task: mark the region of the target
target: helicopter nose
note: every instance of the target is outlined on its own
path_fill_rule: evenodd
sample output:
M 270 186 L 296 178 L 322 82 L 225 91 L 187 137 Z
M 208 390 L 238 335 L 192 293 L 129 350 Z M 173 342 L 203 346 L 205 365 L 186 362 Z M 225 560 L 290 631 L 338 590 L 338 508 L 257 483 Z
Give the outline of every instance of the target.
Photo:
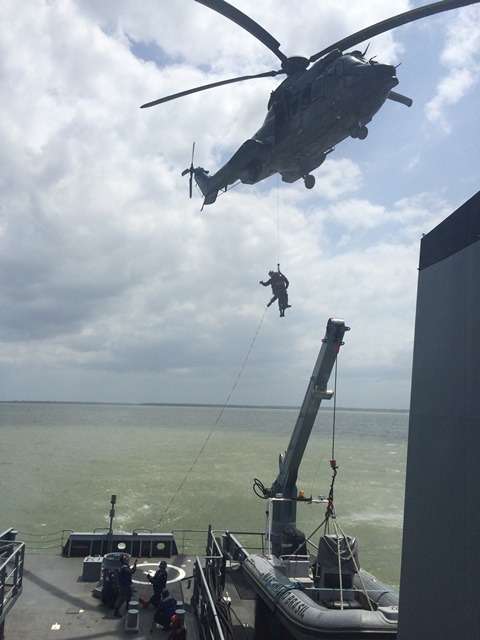
M 378 63 L 371 66 L 377 74 L 386 77 L 396 77 L 396 69 L 393 65 Z
M 399 81 L 396 76 L 396 69 L 393 65 L 383 64 L 373 64 L 372 67 L 374 73 L 378 80 L 391 84 L 392 87 L 397 85 Z

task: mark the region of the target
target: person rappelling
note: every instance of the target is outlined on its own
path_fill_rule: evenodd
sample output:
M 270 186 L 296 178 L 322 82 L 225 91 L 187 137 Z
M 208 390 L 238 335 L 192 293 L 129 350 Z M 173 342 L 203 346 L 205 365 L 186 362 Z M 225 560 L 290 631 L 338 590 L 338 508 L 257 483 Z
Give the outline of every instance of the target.
M 273 296 L 267 305 L 269 308 L 273 302 L 278 299 L 278 304 L 280 313 L 280 317 L 284 317 L 284 311 L 292 306 L 288 303 L 288 294 L 287 290 L 289 286 L 289 282 L 287 278 L 279 269 L 276 272 L 272 270 L 268 272 L 269 280 L 265 281 L 260 281 L 260 285 L 267 286 L 271 285 Z

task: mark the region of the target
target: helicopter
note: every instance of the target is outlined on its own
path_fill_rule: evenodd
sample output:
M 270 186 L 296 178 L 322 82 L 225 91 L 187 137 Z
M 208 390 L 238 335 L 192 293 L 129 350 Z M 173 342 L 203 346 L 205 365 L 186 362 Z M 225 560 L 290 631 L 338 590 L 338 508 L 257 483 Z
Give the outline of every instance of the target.
M 192 182 L 194 178 L 204 197 L 203 205 L 213 204 L 219 194 L 238 182 L 253 185 L 279 172 L 283 182 L 292 183 L 303 178 L 306 189 L 312 189 L 315 184 L 314 170 L 321 166 L 337 144 L 349 137 L 364 140 L 368 134 L 367 125 L 388 99 L 409 107 L 414 103 L 411 99 L 393 90 L 399 83 L 394 65 L 378 63 L 374 58 L 366 59 L 367 51 L 347 50 L 373 37 L 425 17 L 474 4 L 480 0 L 442 0 L 397 15 L 363 29 L 325 48 L 308 58 L 297 56 L 288 57 L 280 49 L 280 43 L 268 32 L 251 18 L 224 0 L 195 0 L 237 24 L 265 45 L 281 62 L 280 69 L 223 80 L 177 93 L 143 104 L 140 108 L 147 108 L 195 93 L 221 86 L 253 79 L 286 75 L 286 79 L 270 94 L 265 120 L 257 132 L 242 144 L 230 159 L 213 175 L 203 168 L 193 166 L 193 150 L 190 167 L 182 171 L 182 176 L 189 175 L 189 193 L 192 198 Z

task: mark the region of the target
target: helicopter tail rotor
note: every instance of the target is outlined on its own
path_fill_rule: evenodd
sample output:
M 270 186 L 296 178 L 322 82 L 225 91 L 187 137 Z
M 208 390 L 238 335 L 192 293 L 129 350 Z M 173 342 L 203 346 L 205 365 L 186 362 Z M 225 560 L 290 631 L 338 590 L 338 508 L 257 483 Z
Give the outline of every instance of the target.
M 188 174 L 189 174 L 189 197 L 192 198 L 193 186 L 194 166 L 193 162 L 195 147 L 195 142 L 193 142 L 192 151 L 191 163 L 190 167 L 184 170 L 181 175 L 184 176 Z

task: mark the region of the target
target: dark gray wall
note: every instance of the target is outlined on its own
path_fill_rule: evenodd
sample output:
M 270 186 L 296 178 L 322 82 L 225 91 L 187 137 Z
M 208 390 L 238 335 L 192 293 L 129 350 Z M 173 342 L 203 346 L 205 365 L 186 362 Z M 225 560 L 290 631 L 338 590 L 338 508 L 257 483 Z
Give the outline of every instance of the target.
M 422 240 L 418 286 L 411 398 L 400 597 L 399 640 L 479 640 L 480 631 L 480 453 L 480 191 Z

